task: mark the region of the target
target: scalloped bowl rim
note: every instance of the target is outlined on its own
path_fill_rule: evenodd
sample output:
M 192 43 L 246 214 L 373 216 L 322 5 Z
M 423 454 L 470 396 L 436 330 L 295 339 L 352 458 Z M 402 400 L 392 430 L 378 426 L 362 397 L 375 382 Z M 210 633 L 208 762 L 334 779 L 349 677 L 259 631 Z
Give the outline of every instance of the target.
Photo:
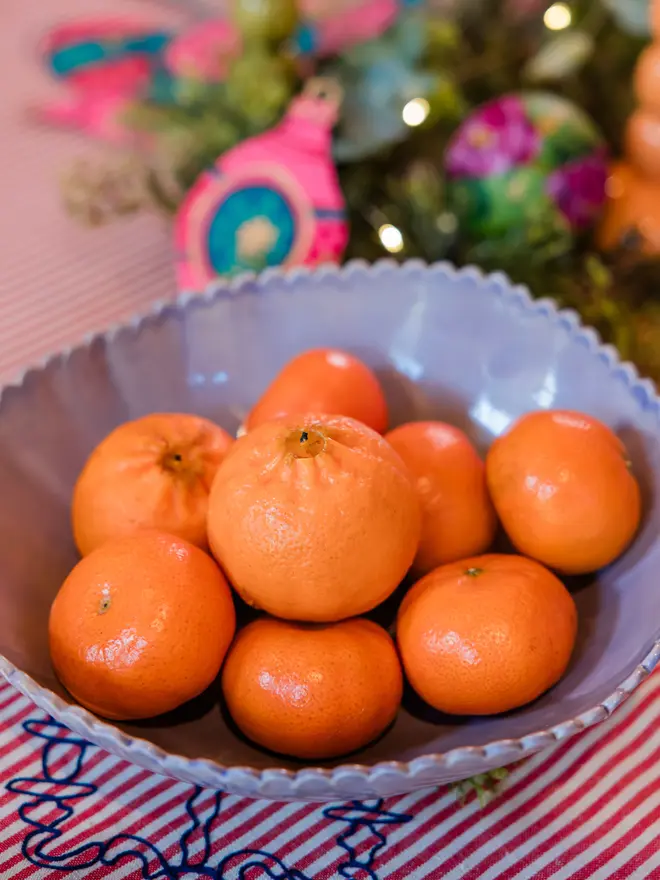
M 72 704 L 38 683 L 0 653 L 0 673 L 16 689 L 79 735 L 125 759 L 144 766 L 139 757 L 145 753 L 164 775 L 223 790 L 253 790 L 255 796 L 297 797 L 297 785 L 315 780 L 322 784 L 317 794 L 311 796 L 307 784 L 302 799 L 323 800 L 342 792 L 341 777 L 358 775 L 367 786 L 376 781 L 378 774 L 396 772 L 401 778 L 395 793 L 434 785 L 433 777 L 481 759 L 493 767 L 499 761 L 509 764 L 568 738 L 605 720 L 624 703 L 660 663 L 660 642 L 658 638 L 643 659 L 613 692 L 600 703 L 568 720 L 518 738 L 494 740 L 482 746 L 460 746 L 443 753 L 424 755 L 406 762 L 382 761 L 370 765 L 347 763 L 331 768 L 314 766 L 292 769 L 273 767 L 258 769 L 240 765 L 227 766 L 207 758 L 194 759 L 165 751 L 144 738 L 130 735 L 78 705 Z M 5 393 L 12 388 L 20 388 L 31 374 L 44 371 L 58 361 L 66 362 L 74 352 L 85 349 L 98 340 L 110 342 L 118 332 L 131 331 L 138 335 L 146 324 L 159 319 L 168 311 L 182 311 L 192 304 L 209 305 L 218 298 L 240 295 L 244 291 L 264 288 L 275 278 L 296 281 L 301 278 L 344 277 L 359 274 L 376 275 L 381 272 L 419 270 L 449 279 L 466 277 L 498 287 L 502 296 L 552 320 L 563 320 L 571 337 L 584 339 L 590 352 L 605 360 L 609 369 L 623 373 L 628 391 L 639 388 L 646 399 L 655 402 L 660 410 L 660 400 L 651 381 L 640 377 L 634 365 L 621 360 L 614 346 L 603 344 L 596 330 L 583 324 L 578 313 L 570 309 L 559 309 L 552 299 L 534 299 L 525 285 L 514 285 L 503 272 L 485 273 L 473 266 L 458 268 L 447 262 L 428 263 L 413 258 L 401 264 L 390 258 L 371 263 L 354 259 L 343 266 L 328 264 L 314 268 L 270 269 L 258 274 L 243 273 L 229 280 L 214 280 L 202 293 L 184 292 L 173 299 L 157 301 L 147 310 L 126 321 L 115 323 L 104 331 L 89 334 L 79 343 L 46 357 L 0 388 L 0 418 Z M 262 787 L 275 780 L 292 785 L 273 796 Z

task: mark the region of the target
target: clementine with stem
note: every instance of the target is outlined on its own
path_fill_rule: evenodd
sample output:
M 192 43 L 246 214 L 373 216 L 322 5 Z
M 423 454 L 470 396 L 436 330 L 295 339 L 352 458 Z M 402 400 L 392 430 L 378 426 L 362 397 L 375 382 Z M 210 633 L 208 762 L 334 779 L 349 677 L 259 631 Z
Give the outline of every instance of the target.
M 415 584 L 402 602 L 397 618 L 397 641 L 405 671 L 414 690 L 431 706 L 447 714 L 484 715 L 505 712 L 529 703 L 555 684 L 565 672 L 574 647 L 577 631 L 577 613 L 572 597 L 558 578 L 536 561 L 517 556 L 489 554 L 438 567 Z
M 306 415 L 264 423 L 238 440 L 218 471 L 209 498 L 208 531 L 211 549 L 234 587 L 246 602 L 281 618 L 311 621 L 334 621 L 360 614 L 374 608 L 394 591 L 413 561 L 420 536 L 420 507 L 408 471 L 399 456 L 379 434 L 359 422 L 345 417 Z
M 105 543 L 80 561 L 63 584 L 52 604 L 49 622 L 49 640 L 52 663 L 60 681 L 78 702 L 103 717 L 120 720 L 149 718 L 172 710 L 203 692 L 216 679 L 235 630 L 235 613 L 229 585 L 213 560 L 203 551 L 180 538 L 157 531 L 148 530 Z
M 109 434 L 92 452 L 77 481 L 73 494 L 72 517 L 74 536 L 81 555 L 87 554 L 107 540 L 130 534 L 145 528 L 160 529 L 179 536 L 204 549 L 208 547 L 206 533 L 206 519 L 208 496 L 215 472 L 233 441 L 226 431 L 206 419 L 186 414 L 153 414 L 121 425 Z

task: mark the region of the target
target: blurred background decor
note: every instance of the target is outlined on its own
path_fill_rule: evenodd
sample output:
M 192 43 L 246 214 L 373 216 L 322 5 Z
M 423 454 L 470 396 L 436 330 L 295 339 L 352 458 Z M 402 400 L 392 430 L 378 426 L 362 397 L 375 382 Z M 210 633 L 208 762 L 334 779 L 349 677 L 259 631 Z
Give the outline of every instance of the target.
M 597 220 L 604 203 L 607 174 L 607 158 L 603 139 L 589 119 L 575 104 L 551 93 L 536 91 L 509 94 L 492 100 L 468 115 L 450 141 L 445 154 L 445 167 L 449 186 L 448 195 L 457 215 L 460 227 L 485 239 L 510 234 L 521 236 L 530 224 L 543 225 L 551 234 L 569 236 L 587 229 Z
M 576 309 L 648 375 L 660 379 L 660 263 L 648 229 L 656 212 L 646 199 L 631 196 L 621 210 L 620 191 L 646 192 L 656 174 L 653 155 L 641 153 L 660 117 L 660 71 L 651 39 L 651 5 L 645 0 L 473 0 L 463 3 L 446 0 L 201 0 L 171 3 L 187 11 L 187 25 L 166 31 L 143 20 L 57 23 L 42 43 L 42 59 L 62 87 L 59 98 L 41 107 L 41 119 L 75 128 L 118 147 L 115 158 L 70 169 L 64 188 L 64 202 L 75 217 L 94 226 L 145 210 L 173 217 L 199 179 L 240 144 L 274 129 L 310 77 L 327 77 L 344 93 L 332 148 L 351 232 L 343 257 L 448 259 L 506 271 L 538 296 L 548 296 Z M 196 232 L 208 254 L 212 223 L 217 241 L 219 218 L 213 211 Z M 272 264 L 285 249 L 271 237 L 265 264 Z M 296 145 L 282 140 L 281 166 Z M 324 253 L 324 258 L 339 258 L 342 247 Z M 199 290 L 208 275 L 193 284 Z
M 271 266 L 304 264 L 311 265 L 340 261 L 346 246 L 348 235 L 343 201 L 331 155 L 332 129 L 337 119 L 341 103 L 341 92 L 333 80 L 314 78 L 308 80 L 301 95 L 294 98 L 282 121 L 273 129 L 247 139 L 220 156 L 212 168 L 200 175 L 178 208 L 175 225 L 178 284 L 182 290 L 202 290 L 218 275 L 233 275 L 242 271 L 257 271 Z

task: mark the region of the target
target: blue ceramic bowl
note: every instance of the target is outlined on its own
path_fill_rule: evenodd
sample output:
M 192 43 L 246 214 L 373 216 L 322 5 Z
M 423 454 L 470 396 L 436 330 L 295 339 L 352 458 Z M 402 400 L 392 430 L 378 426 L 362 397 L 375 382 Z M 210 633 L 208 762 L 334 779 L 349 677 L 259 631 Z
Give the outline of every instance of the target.
M 326 800 L 391 795 L 458 779 L 518 760 L 606 719 L 650 673 L 660 658 L 660 510 L 657 499 L 660 478 L 659 401 L 650 382 L 643 381 L 570 312 L 558 312 L 550 301 L 532 301 L 524 288 L 512 287 L 505 277 L 412 262 L 400 267 L 387 261 L 370 267 L 360 263 L 317 271 L 271 272 L 157 306 L 152 313 L 49 360 L 2 393 L 0 404 L 0 669 L 9 681 L 70 728 L 113 753 L 159 773 L 238 794 L 286 799 Z M 49 602 L 76 559 L 67 515 L 73 483 L 89 451 L 118 423 L 155 411 L 191 411 L 210 417 L 232 432 L 277 370 L 297 352 L 323 344 L 349 348 L 376 368 L 387 392 L 393 423 L 435 417 L 463 427 L 482 449 L 520 415 L 535 408 L 572 408 L 590 413 L 613 427 L 625 440 L 644 491 L 644 524 L 632 548 L 610 568 L 574 587 L 580 618 L 578 645 L 566 677 L 540 700 L 515 713 L 477 720 L 434 717 L 413 701 L 406 703 L 392 729 L 381 740 L 346 761 L 311 768 L 278 759 L 249 745 L 227 724 L 211 693 L 170 716 L 139 724 L 112 726 L 69 702 L 52 673 L 46 644 Z

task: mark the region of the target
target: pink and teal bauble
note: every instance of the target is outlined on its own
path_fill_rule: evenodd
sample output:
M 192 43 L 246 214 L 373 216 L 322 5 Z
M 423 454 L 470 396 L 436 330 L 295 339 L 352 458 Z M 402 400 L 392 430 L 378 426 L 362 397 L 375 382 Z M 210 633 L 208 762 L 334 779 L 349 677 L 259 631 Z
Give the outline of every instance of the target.
M 331 85 L 321 80 L 310 80 L 305 92 L 293 101 L 283 120 L 276 128 L 241 143 L 221 156 L 212 167 L 201 175 L 186 195 L 177 213 L 175 228 L 178 285 L 181 290 L 202 290 L 215 278 L 249 270 L 258 271 L 272 266 L 313 265 L 341 260 L 348 238 L 344 201 L 331 155 L 331 131 L 337 116 L 339 96 Z
M 465 231 L 479 237 L 500 237 L 536 228 L 577 233 L 590 227 L 598 217 L 604 204 L 607 173 L 607 158 L 604 140 L 589 117 L 570 101 L 550 93 L 528 92 L 507 95 L 489 102 L 474 111 L 461 125 L 448 145 L 445 162 L 450 201 Z

